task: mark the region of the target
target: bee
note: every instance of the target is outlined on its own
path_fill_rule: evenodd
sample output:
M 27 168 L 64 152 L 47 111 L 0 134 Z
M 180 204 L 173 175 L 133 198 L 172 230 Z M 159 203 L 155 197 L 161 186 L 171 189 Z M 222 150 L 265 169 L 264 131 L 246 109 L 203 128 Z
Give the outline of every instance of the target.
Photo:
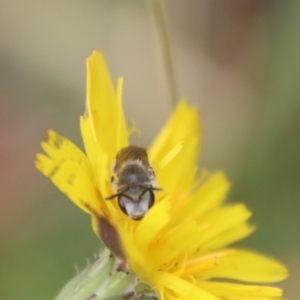
M 123 148 L 117 153 L 116 162 L 113 168 L 114 175 L 111 178 L 112 185 L 116 193 L 105 199 L 109 200 L 117 197 L 119 206 L 122 211 L 133 220 L 138 220 L 142 219 L 149 209 L 153 206 L 155 199 L 154 191 L 162 190 L 156 187 L 156 181 L 155 174 L 149 163 L 146 149 L 135 146 L 129 146 L 124 148 Z

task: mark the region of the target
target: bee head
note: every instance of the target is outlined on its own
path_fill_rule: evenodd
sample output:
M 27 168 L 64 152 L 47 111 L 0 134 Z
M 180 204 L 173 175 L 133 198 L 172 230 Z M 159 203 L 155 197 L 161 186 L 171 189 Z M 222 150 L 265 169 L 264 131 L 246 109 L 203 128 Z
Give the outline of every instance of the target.
M 149 209 L 153 206 L 155 197 L 154 196 L 154 190 L 161 190 L 153 187 L 133 186 L 125 190 L 106 198 L 108 200 L 113 198 L 118 197 L 118 204 L 121 210 L 129 217 L 134 220 L 138 220 L 142 219 Z
M 139 220 L 142 219 L 149 209 L 153 206 L 154 202 L 154 194 L 152 190 L 150 189 L 144 189 L 140 187 L 132 187 L 127 190 L 126 193 L 122 193 L 118 198 L 118 202 L 119 206 L 123 212 L 131 218 L 135 220 Z

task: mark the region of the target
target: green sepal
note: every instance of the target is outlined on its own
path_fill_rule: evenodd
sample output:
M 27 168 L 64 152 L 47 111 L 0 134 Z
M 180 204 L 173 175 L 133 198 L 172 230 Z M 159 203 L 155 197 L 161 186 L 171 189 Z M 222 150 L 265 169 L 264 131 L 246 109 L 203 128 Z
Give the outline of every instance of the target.
M 83 270 L 72 279 L 61 291 L 55 300 L 92 300 L 97 299 L 101 300 L 140 299 L 148 300 L 153 299 L 157 299 L 155 293 L 149 289 L 143 290 L 139 288 L 142 284 L 138 284 L 138 278 L 134 273 L 128 270 L 121 270 L 119 269 L 124 263 L 113 255 L 111 253 L 107 248 L 103 248 L 97 258 Z

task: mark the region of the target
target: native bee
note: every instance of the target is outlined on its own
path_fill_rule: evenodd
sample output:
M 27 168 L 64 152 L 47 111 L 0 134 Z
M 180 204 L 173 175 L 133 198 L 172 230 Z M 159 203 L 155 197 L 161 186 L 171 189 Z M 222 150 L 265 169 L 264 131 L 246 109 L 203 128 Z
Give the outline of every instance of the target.
M 111 178 L 112 185 L 116 193 L 106 199 L 108 200 L 117 197 L 119 206 L 124 213 L 134 220 L 138 220 L 142 219 L 149 209 L 153 206 L 155 199 L 154 191 L 162 190 L 156 187 L 156 180 L 154 172 L 149 163 L 146 149 L 135 146 L 129 146 L 122 149 L 117 153 L 116 162 L 113 168 L 114 175 Z

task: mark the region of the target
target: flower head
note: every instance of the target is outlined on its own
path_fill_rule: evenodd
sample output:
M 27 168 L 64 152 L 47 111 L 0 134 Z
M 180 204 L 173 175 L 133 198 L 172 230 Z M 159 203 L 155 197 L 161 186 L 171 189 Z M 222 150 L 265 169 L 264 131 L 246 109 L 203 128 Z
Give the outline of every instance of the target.
M 161 299 L 192 299 L 215 300 L 220 299 L 243 300 L 280 298 L 282 293 L 280 289 L 259 284 L 279 281 L 287 277 L 287 270 L 281 265 L 272 259 L 257 253 L 227 246 L 248 236 L 255 228 L 247 222 L 252 213 L 242 204 L 223 204 L 230 186 L 223 172 L 210 174 L 206 171 L 197 171 L 197 165 L 201 136 L 201 126 L 198 111 L 185 101 L 181 101 L 172 116 L 148 151 L 148 157 L 155 174 L 158 186 L 163 190 L 155 192 L 155 202 L 141 220 L 133 220 L 121 209 L 117 199 L 106 200 L 115 193 L 111 179 L 114 174 L 113 167 L 118 152 L 129 144 L 128 139 L 130 132 L 127 128 L 122 108 L 121 99 L 122 79 L 118 80 L 116 91 L 113 86 L 102 54 L 95 50 L 87 59 L 87 96 L 86 111 L 80 119 L 80 126 L 86 154 L 65 138 L 52 131 L 48 132 L 46 140 L 41 144 L 46 154 L 37 154 L 36 167 L 45 175 L 80 208 L 91 215 L 94 231 L 117 256 L 127 261 L 130 267 L 141 280 L 151 285 L 158 293 Z

